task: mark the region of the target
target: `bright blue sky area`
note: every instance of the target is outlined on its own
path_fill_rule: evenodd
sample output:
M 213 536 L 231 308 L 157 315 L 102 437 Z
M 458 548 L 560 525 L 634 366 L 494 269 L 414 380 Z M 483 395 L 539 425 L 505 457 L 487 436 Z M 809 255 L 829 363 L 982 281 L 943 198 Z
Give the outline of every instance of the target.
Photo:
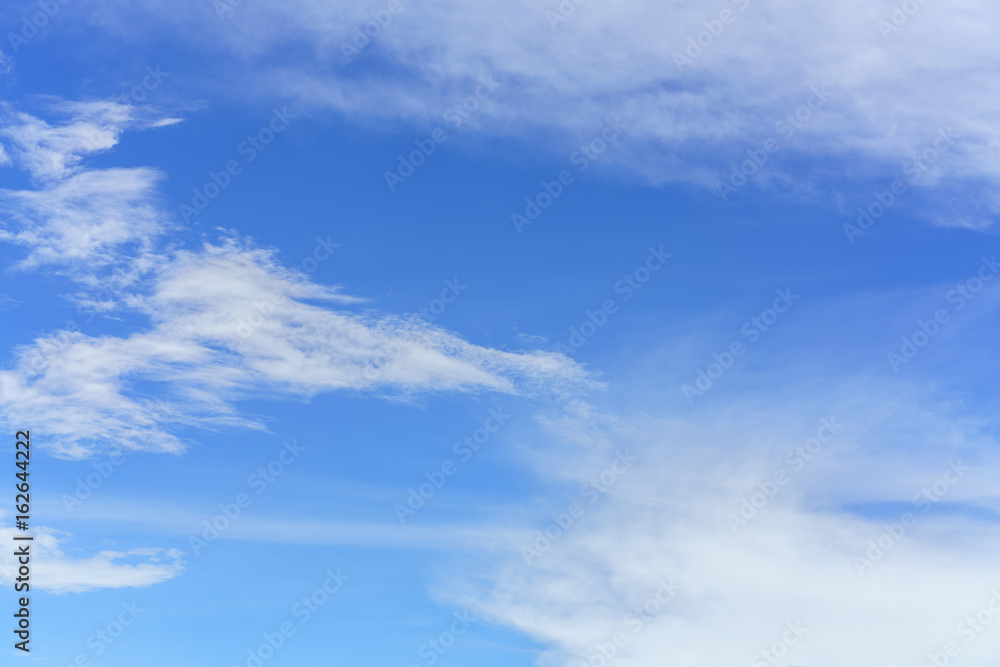
M 947 638 L 951 622 L 985 591 L 995 527 L 996 282 L 971 299 L 947 300 L 996 250 L 988 131 L 972 121 L 990 113 L 990 103 L 915 111 L 906 89 L 884 98 L 822 59 L 784 70 L 769 62 L 746 87 L 724 65 L 749 59 L 755 37 L 733 33 L 685 79 L 657 44 L 684 43 L 685 32 L 653 39 L 640 30 L 646 2 L 609 16 L 598 8 L 552 38 L 538 8 L 525 61 L 494 43 L 524 18 L 507 7 L 495 23 L 468 9 L 469 41 L 425 36 L 449 28 L 412 9 L 351 67 L 337 62 L 337 43 L 363 16 L 338 5 L 241 7 L 222 24 L 206 8 L 100 5 L 77 0 L 43 34 L 13 54 L 4 41 L 2 213 L 4 419 L 34 432 L 33 525 L 45 534 L 31 658 L 44 665 L 69 665 L 81 652 L 98 665 L 246 665 L 247 655 L 338 567 L 351 578 L 265 665 L 430 665 L 420 648 L 467 610 L 478 620 L 433 665 L 578 665 L 665 576 L 683 581 L 680 599 L 617 658 L 624 665 L 646 665 L 653 656 L 746 664 L 787 619 L 802 617 L 818 628 L 792 664 L 832 665 L 831 641 L 865 619 L 866 600 L 897 595 L 905 582 L 932 580 L 955 592 L 917 634 L 934 638 L 928 647 L 885 638 L 912 637 L 920 606 L 859 643 L 911 661 Z M 133 265 L 134 247 L 111 240 L 71 258 L 15 267 L 33 252 L 75 250 L 79 238 L 45 236 L 57 224 L 11 193 L 52 193 L 77 175 L 156 168 L 163 178 L 140 199 L 159 214 L 144 267 Z M 293 296 L 264 350 L 212 336 L 213 312 L 252 312 L 255 285 L 199 311 L 198 292 L 247 280 L 249 265 Z M 834 82 L 840 95 L 747 186 L 722 203 L 711 180 L 726 176 L 818 78 Z M 831 413 L 847 425 L 833 446 L 777 496 L 753 527 L 732 537 L 723 518 Z M 900 579 L 859 577 L 850 561 L 957 457 L 974 466 L 892 551 Z M 963 126 L 962 141 L 928 179 L 851 244 L 842 226 L 901 174 L 899 166 L 949 123 Z M 642 452 L 640 462 L 535 566 L 525 565 L 519 550 L 624 448 Z M 443 122 L 440 114 L 491 71 L 503 84 L 482 110 L 391 193 L 382 174 Z M 356 389 L 321 383 L 354 373 L 413 325 L 403 317 L 427 306 L 455 279 L 468 288 L 425 331 L 422 350 Z M 112 429 L 130 422 L 126 400 L 137 400 L 151 421 L 108 479 L 70 513 L 62 499 L 123 444 Z M 307 279 L 368 301 L 347 304 L 304 295 L 255 249 L 273 249 L 281 267 L 302 267 L 319 237 L 340 245 Z M 569 162 L 572 152 L 619 112 L 634 118 L 633 131 L 583 174 Z M 599 73 L 568 56 L 603 23 L 635 38 L 601 43 L 621 57 Z M 449 458 L 459 469 L 402 527 L 392 507 Z M 517 234 L 510 217 L 566 168 L 576 180 L 536 221 Z M 172 307 L 153 296 L 204 260 L 223 235 L 239 240 Z M 79 332 L 26 382 L 17 355 L 69 323 Z M 189 538 L 244 491 L 253 499 L 228 531 L 197 555 Z M 232 159 L 243 171 L 187 225 L 177 209 Z M 886 357 L 941 308 L 949 317 L 928 345 L 895 373 Z M 82 318 L 75 302 L 98 293 L 116 268 L 137 277 L 102 316 Z M 134 599 L 145 611 L 100 658 L 86 640 Z M 463 463 L 451 447 L 499 408 L 512 416 L 475 456 Z M 277 106 L 297 116 L 251 163 L 239 155 L 240 142 L 266 125 Z M 292 439 L 307 449 L 260 495 L 246 481 Z M 683 390 L 736 340 L 747 350 L 704 394 L 688 401 Z M 571 358 L 554 354 L 607 298 L 618 308 Z M 740 330 L 788 289 L 801 298 L 754 342 Z M 170 75 L 143 104 L 120 108 L 111 103 L 157 64 Z M 614 287 L 661 246 L 671 259 L 628 299 Z M 30 166 L 45 149 L 80 158 L 63 173 Z M 112 133 L 108 150 L 88 151 L 78 134 L 84 125 Z M 216 366 L 168 356 L 195 339 Z M 876 32 L 863 48 L 904 60 L 909 46 L 884 46 Z M 3 14 L 5 31 L 34 5 L 17 3 Z M 700 13 L 676 7 L 678 26 L 699 26 Z M 104 344 L 97 370 L 72 365 Z M 97 553 L 144 550 L 104 562 Z M 123 363 L 103 392 L 102 372 Z M 902 84 L 920 74 L 889 68 Z M 140 344 L 155 323 L 161 339 Z M 546 52 L 567 70 L 552 74 Z M 91 116 L 71 104 L 94 102 Z M 706 639 L 733 635 L 730 647 Z

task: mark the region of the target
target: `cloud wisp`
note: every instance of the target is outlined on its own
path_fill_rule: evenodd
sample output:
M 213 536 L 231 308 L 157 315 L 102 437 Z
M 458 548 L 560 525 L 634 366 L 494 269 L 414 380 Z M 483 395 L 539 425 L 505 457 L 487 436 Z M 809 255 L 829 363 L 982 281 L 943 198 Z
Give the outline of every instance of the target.
M 35 529 L 31 546 L 31 560 L 33 571 L 30 583 L 32 588 L 57 593 L 77 593 L 110 588 L 146 587 L 174 578 L 184 571 L 183 554 L 175 549 L 137 548 L 126 551 L 105 550 L 85 558 L 68 556 L 62 548 L 72 537 L 58 530 L 43 527 Z M 0 561 L 0 579 L 5 585 L 12 585 L 17 577 L 18 558 L 6 553 Z M 11 538 L 19 533 L 13 527 L 3 526 L 0 530 L 0 539 L 12 545 Z
M 472 93 L 485 73 L 502 82 L 502 92 L 480 105 L 467 125 L 488 136 L 514 137 L 566 156 L 590 140 L 608 118 L 631 119 L 629 138 L 601 160 L 644 182 L 691 185 L 717 194 L 725 184 L 740 191 L 726 200 L 745 198 L 757 190 L 823 203 L 849 214 L 904 173 L 916 175 L 906 209 L 943 226 L 990 227 L 1000 206 L 996 193 L 998 136 L 993 121 L 1000 109 L 992 82 L 998 51 L 995 27 L 1000 9 L 985 0 L 968 1 L 958 8 L 915 0 L 884 7 L 858 0 L 835 4 L 789 5 L 778 0 L 730 0 L 713 7 L 684 2 L 538 3 L 519 1 L 488 9 L 451 0 L 400 6 L 395 14 L 365 5 L 298 0 L 280 5 L 239 5 L 220 20 L 210 5 L 186 2 L 184 12 L 162 3 L 102 3 L 102 30 L 132 33 L 137 25 L 170 25 L 191 44 L 225 63 L 231 75 L 230 96 L 278 95 L 304 109 L 339 112 L 354 122 L 375 125 L 391 119 L 440 124 L 442 112 Z M 282 52 L 292 43 L 314 46 L 309 69 L 285 59 Z M 941 131 L 957 137 L 945 156 L 933 147 Z
M 64 456 L 80 457 L 113 442 L 119 448 L 174 452 L 184 448 L 172 429 L 181 426 L 265 428 L 261 422 L 240 414 L 234 402 L 255 395 L 306 398 L 327 391 L 368 391 L 401 397 L 429 391 L 486 391 L 512 393 L 559 392 L 571 387 L 596 386 L 584 369 L 560 353 L 512 353 L 478 346 L 419 318 L 388 315 L 360 307 L 365 300 L 310 281 L 304 272 L 283 267 L 272 251 L 235 236 L 191 250 L 169 249 L 165 243 L 171 220 L 156 205 L 156 172 L 142 168 L 88 170 L 80 158 L 89 148 L 82 138 L 96 131 L 101 151 L 113 145 L 130 112 L 115 105 L 101 107 L 101 117 L 120 123 L 102 131 L 89 121 L 73 120 L 56 128 L 20 113 L 3 136 L 15 137 L 16 162 L 44 184 L 36 191 L 5 192 L 6 239 L 29 248 L 22 270 L 48 265 L 73 268 L 65 274 L 82 286 L 77 300 L 96 309 L 146 317 L 148 325 L 124 336 L 91 336 L 78 331 L 55 332 L 21 348 L 15 367 L 0 371 L 0 402 L 5 412 L 46 425 L 53 447 Z M 109 266 L 120 277 L 114 288 L 95 294 Z M 140 382 L 166 389 L 166 397 L 135 389 Z
M 997 647 L 996 633 L 956 637 L 956 628 L 986 605 L 999 583 L 991 563 L 1000 542 L 1000 499 L 990 484 L 1000 468 L 992 441 L 979 424 L 952 407 L 939 407 L 919 392 L 888 386 L 875 391 L 869 382 L 847 384 L 823 396 L 783 395 L 775 407 L 744 400 L 710 412 L 709 419 L 612 418 L 584 405 L 545 421 L 548 447 L 534 454 L 540 477 L 570 485 L 567 494 L 580 508 L 560 496 L 549 505 L 505 513 L 522 517 L 522 533 L 478 560 L 469 577 L 451 573 L 442 583 L 442 595 L 493 620 L 528 634 L 550 647 L 538 663 L 551 666 L 685 664 L 803 664 L 833 667 L 862 652 L 881 664 L 924 664 L 926 655 L 955 640 L 971 666 L 988 665 Z M 605 474 L 617 451 L 628 451 L 639 461 L 615 478 Z M 668 602 L 646 603 L 662 581 L 677 589 Z M 506 520 L 503 535 L 519 532 Z M 727 642 L 718 642 L 719 628 L 725 628 Z M 803 631 L 786 637 L 789 624 Z

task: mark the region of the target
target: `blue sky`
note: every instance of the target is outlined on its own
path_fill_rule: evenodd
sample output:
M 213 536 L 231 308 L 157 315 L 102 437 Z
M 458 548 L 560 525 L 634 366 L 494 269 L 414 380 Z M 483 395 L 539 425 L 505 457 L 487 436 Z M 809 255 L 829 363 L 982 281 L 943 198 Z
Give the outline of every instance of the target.
M 759 0 L 708 3 L 399 3 L 51 2 L 7 4 L 0 50 L 1 412 L 6 431 L 31 428 L 34 545 L 32 654 L 1 646 L 3 656 L 48 665 L 454 665 L 524 666 L 765 665 L 925 665 L 941 654 L 970 667 L 989 664 L 1000 648 L 995 553 L 1000 546 L 997 445 L 997 173 L 996 6 L 974 0 L 960 6 L 853 2 L 795 7 Z M 0 508 L 0 540 L 14 535 L 12 505 Z M 12 608 L 9 555 L 0 564 Z

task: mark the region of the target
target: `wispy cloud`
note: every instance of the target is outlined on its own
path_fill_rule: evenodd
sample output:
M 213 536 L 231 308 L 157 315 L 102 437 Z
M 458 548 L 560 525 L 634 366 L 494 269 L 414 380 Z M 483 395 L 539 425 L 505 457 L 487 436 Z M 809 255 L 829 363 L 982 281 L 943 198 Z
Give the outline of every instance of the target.
M 133 120 L 130 106 L 114 102 L 69 102 L 50 99 L 48 106 L 56 114 L 64 118 L 64 122 L 52 125 L 30 114 L 16 111 L 6 103 L 2 108 L 2 125 L 0 133 L 14 161 L 34 178 L 44 182 L 64 179 L 80 169 L 83 158 L 109 149 L 116 145 L 121 134 Z
M 561 354 L 538 352 L 516 354 L 477 346 L 419 318 L 394 316 L 357 308 L 364 300 L 307 280 L 306 273 L 283 268 L 273 252 L 234 236 L 195 250 L 170 250 L 163 245 L 167 218 L 155 204 L 156 172 L 144 168 L 88 171 L 73 159 L 85 133 L 74 124 L 53 132 L 43 123 L 19 116 L 21 133 L 32 136 L 17 143 L 19 164 L 52 183 L 37 191 L 4 193 L 8 216 L 21 224 L 5 238 L 31 248 L 23 268 L 74 266 L 69 275 L 85 287 L 78 300 L 98 310 L 123 310 L 148 317 L 148 325 L 127 336 L 89 336 L 79 332 L 57 332 L 22 348 L 16 367 L 0 372 L 0 402 L 6 413 L 47 425 L 54 449 L 66 456 L 83 456 L 102 446 L 176 452 L 184 447 L 171 430 L 179 426 L 264 428 L 262 424 L 239 413 L 234 402 L 253 395 L 304 397 L 335 390 L 372 391 L 401 397 L 422 391 L 554 392 L 594 383 L 580 366 Z M 112 266 L 119 277 L 114 290 L 93 294 L 104 283 L 103 268 Z M 134 389 L 138 380 L 153 382 L 167 392 L 154 397 Z M 123 122 L 130 115 L 116 106 L 104 111 Z M 116 128 L 105 133 L 102 147 L 114 145 Z
M 333 308 L 356 301 L 334 289 L 314 284 L 279 266 L 270 252 L 232 243 L 179 252 L 159 270 L 150 293 L 132 295 L 135 307 L 150 316 L 151 327 L 127 337 L 90 337 L 78 332 L 41 340 L 23 350 L 18 367 L 0 373 L 5 412 L 46 424 L 64 455 L 79 456 L 102 443 L 117 442 L 124 447 L 178 452 L 182 445 L 169 432 L 170 424 L 261 427 L 257 422 L 239 415 L 232 401 L 258 394 L 304 397 L 335 390 L 371 390 L 402 395 L 413 392 L 485 390 L 512 393 L 531 392 L 591 383 L 585 371 L 563 355 L 539 352 L 516 354 L 477 346 L 420 320 Z M 169 401 L 140 396 L 130 385 L 137 379 L 154 380 L 167 390 Z M 40 371 L 32 367 L 36 347 L 47 357 Z M 247 321 L 258 324 L 252 331 L 241 328 Z
M 44 265 L 60 268 L 80 263 L 93 269 L 110 265 L 120 259 L 123 250 L 131 246 L 136 256 L 151 249 L 151 244 L 163 232 L 166 217 L 152 203 L 156 185 L 160 178 L 158 171 L 144 168 L 98 170 L 78 173 L 37 191 L 0 191 L 0 202 L 10 214 L 8 226 L 1 239 L 29 248 L 29 254 L 21 264 L 21 268 L 32 268 Z
M 62 121 L 54 126 L 32 115 L 16 111 L 6 104 L 0 107 L 0 140 L 9 162 L 27 173 L 38 187 L 25 190 L 0 189 L 0 240 L 23 246 L 29 253 L 17 266 L 22 270 L 42 267 L 68 275 L 90 289 L 108 281 L 109 274 L 117 273 L 119 287 L 136 279 L 153 248 L 171 227 L 170 220 L 157 206 L 157 185 L 162 176 L 157 170 L 144 167 L 100 169 L 87 169 L 84 158 L 113 148 L 124 131 L 154 126 L 165 119 L 146 118 L 131 106 L 113 102 L 71 102 L 46 99 L 46 107 Z
M 916 13 L 856 0 L 846 3 L 790 6 L 774 0 L 735 0 L 713 7 L 687 2 L 546 3 L 512 2 L 490 9 L 451 0 L 405 6 L 357 56 L 345 61 L 343 53 L 378 7 L 302 1 L 279 5 L 243 4 L 220 22 L 209 5 L 186 3 L 183 13 L 164 3 L 102 5 L 103 28 L 132 32 L 138 22 L 167 21 L 193 45 L 224 61 L 233 79 L 229 93 L 237 98 L 266 91 L 294 98 L 298 107 L 337 111 L 359 123 L 374 124 L 393 118 L 440 124 L 440 114 L 488 72 L 503 82 L 503 92 L 477 112 L 476 127 L 486 134 L 521 137 L 567 155 L 609 117 L 634 118 L 630 141 L 604 158 L 646 181 L 693 183 L 715 191 L 768 137 L 776 140 L 782 152 L 752 169 L 754 187 L 740 189 L 741 198 L 760 188 L 838 205 L 837 198 L 868 197 L 880 180 L 926 150 L 939 129 L 953 127 L 960 140 L 948 158 L 936 162 L 919 183 L 929 195 L 909 209 L 940 224 L 985 228 L 1000 208 L 996 195 L 998 135 L 992 120 L 1000 110 L 1000 101 L 991 85 L 998 46 L 994 29 L 1000 8 L 984 0 L 967 1 L 960 8 L 920 2 Z M 310 67 L 283 59 L 284 46 L 305 43 L 315 46 Z M 829 91 L 829 100 L 805 122 L 796 117 L 817 86 Z M 362 62 L 378 64 L 379 76 L 365 76 Z
M 62 546 L 72 538 L 64 533 L 48 528 L 33 530 L 34 539 L 30 542 L 31 562 L 33 567 L 31 583 L 33 588 L 58 593 L 76 593 L 109 588 L 145 587 L 171 579 L 183 572 L 182 553 L 176 549 L 136 548 L 124 552 L 108 550 L 84 558 L 68 556 Z M 6 553 L 0 562 L 0 579 L 5 585 L 12 584 L 17 576 L 17 559 Z M 15 534 L 22 535 L 12 527 L 0 527 L 0 538 L 8 544 L 15 544 L 10 540 Z
M 576 665 L 600 650 L 597 645 L 623 630 L 630 639 L 613 660 L 622 667 L 653 664 L 749 664 L 783 635 L 787 622 L 801 622 L 809 631 L 780 664 L 839 665 L 861 651 L 883 664 L 921 663 L 925 653 L 951 640 L 957 624 L 984 606 L 997 583 L 991 557 L 1000 543 L 1000 500 L 990 482 L 1000 470 L 994 443 L 979 421 L 956 406 L 944 406 L 921 388 L 842 380 L 819 395 L 772 391 L 765 401 L 747 397 L 690 417 L 675 414 L 666 419 L 610 417 L 583 404 L 543 422 L 552 430 L 543 452 L 532 455 L 540 477 L 563 482 L 569 495 L 600 472 L 610 451 L 630 448 L 641 461 L 615 482 L 577 518 L 568 516 L 566 499 L 556 493 L 548 506 L 535 502 L 520 535 L 485 559 L 471 577 L 449 576 L 441 585 L 450 597 L 490 618 L 530 634 L 550 647 L 540 665 Z M 678 582 L 679 595 L 653 618 L 637 609 L 661 580 Z M 634 636 L 625 624 L 630 614 L 648 621 L 650 630 Z M 990 648 L 965 653 L 976 667 L 988 664 Z M 520 547 L 540 540 L 539 555 L 526 562 Z M 749 517 L 737 531 L 728 517 L 732 514 Z M 857 559 L 870 557 L 874 565 L 859 568 Z M 740 514 L 746 498 L 753 504 Z

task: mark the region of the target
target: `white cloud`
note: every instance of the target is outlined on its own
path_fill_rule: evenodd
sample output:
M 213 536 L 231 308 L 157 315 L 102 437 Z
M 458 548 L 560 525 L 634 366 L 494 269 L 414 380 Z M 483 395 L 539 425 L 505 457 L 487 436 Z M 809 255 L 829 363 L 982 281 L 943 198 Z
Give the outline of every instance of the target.
M 129 105 L 112 102 L 70 102 L 58 101 L 51 105 L 53 111 L 69 119 L 55 127 L 32 115 L 14 110 L 6 104 L 1 108 L 3 123 L 0 134 L 17 164 L 35 178 L 44 181 L 63 179 L 80 169 L 80 162 L 85 156 L 108 150 L 117 144 L 120 134 L 133 121 Z
M 514 509 L 505 515 L 522 517 L 521 535 L 479 563 L 470 576 L 451 575 L 445 583 L 448 597 L 549 646 L 539 664 L 578 667 L 621 631 L 629 640 L 612 662 L 617 666 L 729 664 L 755 666 L 754 656 L 783 637 L 786 622 L 801 622 L 808 630 L 801 641 L 773 663 L 834 667 L 864 655 L 865 664 L 920 665 L 951 640 L 961 645 L 963 664 L 975 667 L 990 665 L 1000 647 L 1000 632 L 991 627 L 970 645 L 956 632 L 960 622 L 984 608 L 1000 585 L 993 562 L 1000 540 L 1000 499 L 992 482 L 1000 471 L 994 443 L 978 423 L 906 386 L 876 387 L 869 381 L 833 387 L 822 396 L 772 393 L 766 404 L 741 401 L 685 419 L 609 419 L 582 405 L 548 422 L 552 435 L 534 462 L 542 478 L 569 481 L 567 493 L 529 509 Z M 535 545 L 536 531 L 556 523 L 551 514 L 565 511 L 580 485 L 608 466 L 615 448 L 630 448 L 640 459 L 593 504 L 582 501 L 584 513 L 528 565 L 519 549 Z M 779 469 L 791 477 L 735 535 L 728 518 Z M 813 459 L 796 471 L 785 455 L 817 434 L 820 419 L 832 417 L 840 428 Z M 906 511 L 917 519 L 862 576 L 855 562 Z M 661 581 L 676 582 L 679 593 L 638 631 L 626 623 L 628 613 L 652 598 Z M 937 502 L 951 513 L 925 512 L 913 499 L 945 476 L 952 460 L 969 467 Z
M 335 308 L 359 301 L 282 268 L 268 251 L 231 241 L 193 251 L 179 251 L 157 269 L 150 293 L 131 295 L 130 304 L 151 318 L 150 328 L 124 337 L 92 337 L 68 331 L 41 339 L 21 350 L 17 368 L 0 372 L 0 394 L 5 413 L 46 425 L 57 451 L 66 456 L 83 456 L 95 448 L 111 445 L 159 451 L 179 451 L 183 446 L 169 431 L 178 425 L 262 427 L 239 414 L 232 403 L 242 397 L 262 394 L 304 397 L 335 390 L 370 390 L 404 397 L 414 392 L 483 390 L 512 393 L 561 390 L 593 383 L 581 367 L 562 355 L 538 352 L 515 354 L 473 345 L 446 331 L 418 320 Z M 166 391 L 146 398 L 131 387 L 139 379 L 154 381 Z
M 0 538 L 8 545 L 30 544 L 31 589 L 62 593 L 76 593 L 109 588 L 145 587 L 171 579 L 183 571 L 182 553 L 175 549 L 139 548 L 125 552 L 103 551 L 86 558 L 74 558 L 64 553 L 63 546 L 69 537 L 63 533 L 45 527 L 32 530 L 33 541 L 17 543 L 11 539 L 16 535 L 25 535 L 11 527 L 0 527 Z M 0 579 L 5 587 L 14 583 L 19 565 L 17 559 L 6 549 L 5 554 L 0 562 Z
M 82 265 L 90 269 L 114 264 L 120 259 L 123 251 L 131 246 L 136 256 L 148 251 L 166 226 L 166 217 L 153 203 L 156 185 L 161 176 L 155 170 L 144 168 L 110 169 L 81 172 L 36 191 L 0 191 L 0 201 L 10 212 L 6 229 L 0 231 L 0 239 L 29 248 L 29 254 L 21 264 L 22 269 L 44 265 Z
M 77 458 L 103 446 L 177 453 L 184 447 L 172 431 L 179 426 L 264 428 L 262 424 L 240 415 L 234 401 L 256 395 L 306 397 L 333 390 L 370 390 L 403 398 L 415 392 L 484 390 L 511 393 L 562 391 L 569 386 L 594 385 L 582 368 L 563 355 L 537 352 L 515 354 L 477 346 L 423 320 L 348 309 L 364 300 L 309 281 L 304 274 L 281 267 L 272 252 L 232 236 L 218 245 L 206 244 L 196 250 L 171 250 L 163 247 L 168 217 L 156 204 L 158 172 L 145 168 L 86 170 L 79 156 L 113 146 L 133 115 L 123 105 L 58 105 L 75 113 L 76 120 L 56 128 L 22 113 L 3 132 L 12 139 L 17 163 L 44 183 L 39 190 L 0 193 L 8 222 L 0 238 L 29 248 L 22 270 L 51 265 L 76 280 L 82 288 L 75 301 L 94 312 L 114 311 L 145 315 L 150 326 L 123 336 L 88 336 L 76 331 L 55 332 L 21 348 L 15 368 L 0 371 L 0 404 L 8 414 L 47 425 L 55 452 Z M 151 395 L 134 390 L 134 382 L 151 381 L 166 391 Z M 86 138 L 96 132 L 97 148 Z
M 90 288 L 113 285 L 116 290 L 136 280 L 150 259 L 149 253 L 171 226 L 168 215 L 157 207 L 157 186 L 162 175 L 156 170 L 143 167 L 129 168 L 85 169 L 84 157 L 114 148 L 124 130 L 156 126 L 156 120 L 143 120 L 131 106 L 110 102 L 79 102 L 49 101 L 49 109 L 66 121 L 54 126 L 29 114 L 15 111 L 6 105 L 0 107 L 0 138 L 7 146 L 1 156 L 31 175 L 39 188 L 27 190 L 0 189 L 0 240 L 26 247 L 28 254 L 17 266 L 22 269 L 45 267 L 71 276 Z
M 776 0 L 739 0 L 714 4 L 645 1 L 562 3 L 576 10 L 553 28 L 548 17 L 561 3 L 517 1 L 489 8 L 453 0 L 407 4 L 349 64 L 341 50 L 384 4 L 298 1 L 280 4 L 242 4 L 221 21 L 209 4 L 187 3 L 183 12 L 166 3 L 102 5 L 102 27 L 133 33 L 137 24 L 174 24 L 179 35 L 228 65 L 230 88 L 211 82 L 215 94 L 259 95 L 261 90 L 296 98 L 300 107 L 337 110 L 357 122 L 376 125 L 387 119 L 409 119 L 443 126 L 442 113 L 473 92 L 481 75 L 494 75 L 503 85 L 466 123 L 488 134 L 523 137 L 538 147 L 539 129 L 558 138 L 549 146 L 566 155 L 581 142 L 593 139 L 607 117 L 631 118 L 630 138 L 603 157 L 654 183 L 685 182 L 713 188 L 769 136 L 783 146 L 753 181 L 762 188 L 787 190 L 810 199 L 842 193 L 848 213 L 902 174 L 903 163 L 930 146 L 939 128 L 953 127 L 959 137 L 952 149 L 923 172 L 917 184 L 928 187 L 926 198 L 912 192 L 905 200 L 940 224 L 987 227 L 1000 206 L 996 191 L 1000 137 L 993 121 L 1000 109 L 1000 99 L 992 84 L 1000 7 L 985 0 L 967 0 L 957 5 L 918 2 L 918 11 L 885 37 L 878 21 L 892 22 L 893 6 L 857 1 L 789 6 Z M 807 102 L 812 86 L 827 86 L 830 99 L 788 138 L 775 124 Z M 284 60 L 285 45 L 313 44 L 315 56 L 310 62 Z M 692 62 L 679 68 L 675 58 L 689 47 L 689 38 L 706 44 Z M 723 27 L 718 18 L 724 8 L 734 19 Z

